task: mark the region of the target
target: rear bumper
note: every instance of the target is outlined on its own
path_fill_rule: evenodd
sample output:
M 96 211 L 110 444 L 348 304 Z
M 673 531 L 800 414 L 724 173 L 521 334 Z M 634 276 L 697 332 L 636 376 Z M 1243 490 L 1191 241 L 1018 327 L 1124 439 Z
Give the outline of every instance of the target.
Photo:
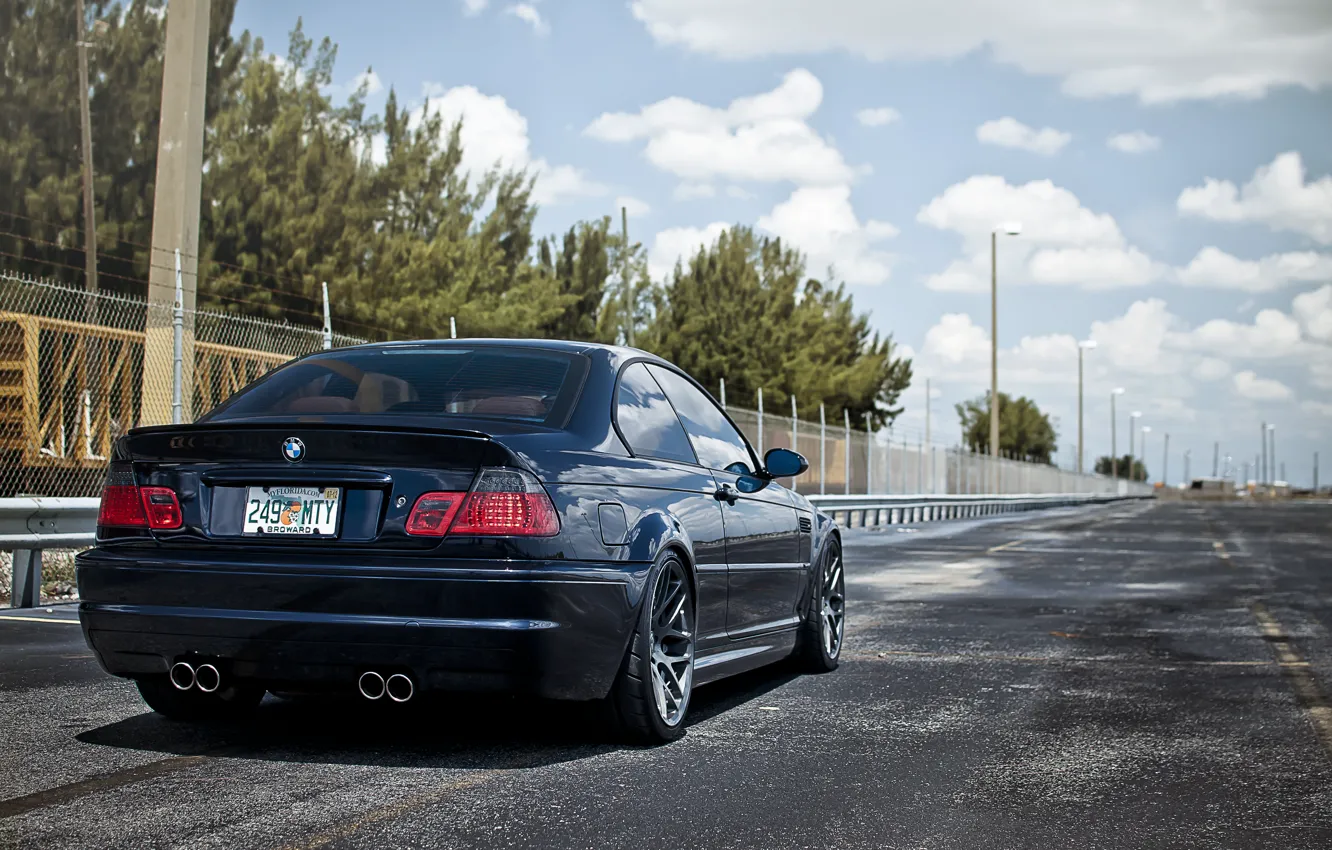
M 226 564 L 93 550 L 79 557 L 80 617 L 87 642 L 107 672 L 128 678 L 165 674 L 173 661 L 190 657 L 214 659 L 225 676 L 262 682 L 273 688 L 326 688 L 354 693 L 356 677 L 365 670 L 410 673 L 425 691 L 509 691 L 563 699 L 592 699 L 606 695 L 620 666 L 651 565 L 554 562 L 501 562 L 449 562 L 447 566 L 400 567 L 335 564 Z

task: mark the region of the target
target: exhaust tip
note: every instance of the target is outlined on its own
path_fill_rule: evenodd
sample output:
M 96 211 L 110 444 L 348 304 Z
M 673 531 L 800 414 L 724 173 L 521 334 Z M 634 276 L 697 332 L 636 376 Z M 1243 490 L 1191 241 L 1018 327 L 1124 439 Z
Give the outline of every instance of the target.
M 221 681 L 220 673 L 214 665 L 206 663 L 198 667 L 195 671 L 195 683 L 199 690 L 205 693 L 213 693 L 219 689 Z
M 177 662 L 170 667 L 169 676 L 172 685 L 177 689 L 183 691 L 189 690 L 195 685 L 196 679 L 196 673 L 193 666 L 185 662 Z
M 394 702 L 403 703 L 411 699 L 414 694 L 414 684 L 409 676 L 399 673 L 391 675 L 387 680 L 385 688 L 389 696 Z
M 373 671 L 367 671 L 358 678 L 358 690 L 363 697 L 369 700 L 377 700 L 385 694 L 386 684 L 382 675 Z

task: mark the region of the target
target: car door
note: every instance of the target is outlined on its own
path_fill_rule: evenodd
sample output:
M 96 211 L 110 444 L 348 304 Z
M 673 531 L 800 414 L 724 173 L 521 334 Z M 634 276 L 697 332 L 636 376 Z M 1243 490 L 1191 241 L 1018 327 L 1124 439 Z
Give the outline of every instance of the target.
M 692 381 L 665 367 L 649 365 L 683 424 L 701 464 L 709 468 L 718 486 L 718 497 L 725 527 L 728 597 L 725 629 L 732 640 L 795 625 L 799 620 L 796 611 L 804 569 L 799 560 L 800 540 L 798 517 L 790 492 L 776 483 L 755 478 L 758 463 L 750 446 L 716 403 Z
M 697 583 L 697 649 L 703 650 L 726 642 L 727 570 L 725 539 L 721 504 L 714 496 L 717 486 L 712 474 L 697 463 L 692 445 L 667 398 L 642 361 L 623 368 L 616 393 L 615 422 L 633 456 L 646 464 L 641 485 L 633 487 L 635 504 L 624 506 L 635 513 L 656 509 L 680 521 L 692 545 Z M 632 527 L 636 516 L 629 516 L 629 523 Z

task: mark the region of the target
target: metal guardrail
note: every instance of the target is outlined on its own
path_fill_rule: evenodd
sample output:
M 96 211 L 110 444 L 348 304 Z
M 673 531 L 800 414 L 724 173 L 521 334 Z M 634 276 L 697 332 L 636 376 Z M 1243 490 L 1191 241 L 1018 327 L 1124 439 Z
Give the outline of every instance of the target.
M 1144 494 L 1121 495 L 1115 494 L 915 495 L 914 494 L 873 496 L 815 495 L 806 497 L 845 528 L 912 524 L 945 520 L 973 518 L 1052 508 L 1106 503 L 1129 499 L 1152 498 Z
M 12 607 L 35 607 L 40 604 L 43 549 L 93 546 L 99 498 L 16 497 L 0 499 L 0 550 L 13 551 Z M 1058 507 L 1103 503 L 1145 497 L 1140 495 L 1084 494 L 1057 494 L 1053 495 L 907 495 L 859 496 L 828 495 L 807 497 L 845 527 L 893 525 L 979 517 Z
M 13 578 L 11 586 L 11 606 L 16 607 L 35 607 L 40 604 L 42 577 L 42 550 L 56 548 L 75 548 L 93 545 L 100 499 L 94 498 L 15 497 L 0 499 L 0 550 L 13 551 Z

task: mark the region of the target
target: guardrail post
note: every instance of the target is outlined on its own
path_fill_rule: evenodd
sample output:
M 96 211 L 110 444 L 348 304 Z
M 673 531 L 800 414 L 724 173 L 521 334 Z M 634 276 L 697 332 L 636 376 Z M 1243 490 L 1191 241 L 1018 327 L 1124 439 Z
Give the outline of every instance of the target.
M 851 491 L 851 433 L 849 415 L 849 410 L 844 407 L 844 435 L 845 439 L 844 454 L 844 495 L 850 495 Z
M 327 283 L 322 281 L 323 311 L 323 350 L 330 350 L 332 347 L 332 337 L 330 305 L 329 301 Z
M 19 549 L 13 551 L 13 577 L 11 587 L 11 606 L 17 608 L 31 608 L 39 606 L 42 581 L 42 549 Z

